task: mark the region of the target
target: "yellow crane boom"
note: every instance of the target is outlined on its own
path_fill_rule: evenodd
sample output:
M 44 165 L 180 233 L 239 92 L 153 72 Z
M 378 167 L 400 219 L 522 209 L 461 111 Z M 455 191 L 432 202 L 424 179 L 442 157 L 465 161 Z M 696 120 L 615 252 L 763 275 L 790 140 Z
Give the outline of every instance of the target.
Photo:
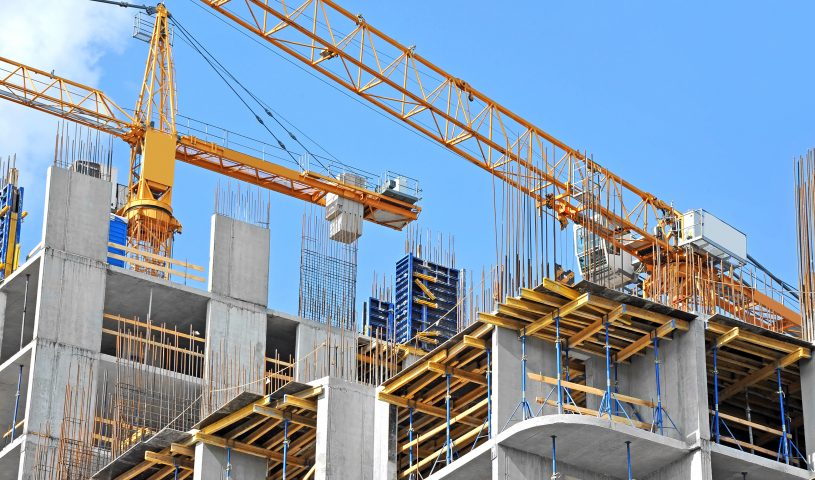
M 190 135 L 179 135 L 175 147 L 175 159 L 318 205 L 325 205 L 326 194 L 334 194 L 363 204 L 365 217 L 368 221 L 399 230 L 419 216 L 420 207 L 360 186 L 349 184 L 317 172 L 296 170 Z M 49 73 L 0 56 L 0 98 L 8 100 L 115 136 L 135 147 L 141 143 L 148 129 L 139 122 L 100 90 Z
M 450 150 L 535 199 L 538 204 L 553 209 L 563 228 L 570 220 L 619 249 L 640 259 L 648 274 L 657 276 L 656 281 L 644 281 L 650 296 L 677 306 L 701 304 L 706 313 L 723 311 L 749 322 L 785 330 L 800 325 L 800 315 L 783 303 L 736 277 L 726 266 L 712 264 L 699 253 L 678 246 L 683 216 L 669 204 L 626 180 L 471 86 L 418 54 L 413 47 L 402 44 L 368 23 L 362 15 L 353 14 L 331 0 L 268 1 L 264 0 L 201 0 L 205 5 Z M 654 272 L 657 263 L 661 270 Z

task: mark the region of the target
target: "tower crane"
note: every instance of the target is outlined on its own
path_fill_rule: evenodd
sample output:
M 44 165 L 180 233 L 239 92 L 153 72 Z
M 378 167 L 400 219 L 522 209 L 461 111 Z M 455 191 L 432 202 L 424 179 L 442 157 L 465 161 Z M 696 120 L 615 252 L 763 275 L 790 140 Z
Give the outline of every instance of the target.
M 538 206 L 550 208 L 564 229 L 570 222 L 619 253 L 639 261 L 642 271 L 641 294 L 678 308 L 691 309 L 711 314 L 722 311 L 750 323 L 784 331 L 793 331 L 801 325 L 800 315 L 773 294 L 736 273 L 729 262 L 712 261 L 704 252 L 686 245 L 682 237 L 687 221 L 671 204 L 638 187 L 474 88 L 470 83 L 451 74 L 370 24 L 362 15 L 353 14 L 332 0 L 269 1 L 265 0 L 200 0 L 204 5 L 395 118 L 534 199 Z
M 414 203 L 418 199 L 387 188 L 370 189 L 356 181 L 347 181 L 314 171 L 293 169 L 271 162 L 240 149 L 180 132 L 176 126 L 177 112 L 175 74 L 172 54 L 170 14 L 163 4 L 149 7 L 109 1 L 105 3 L 142 8 L 155 18 L 149 45 L 149 53 L 138 99 L 132 115 L 119 106 L 102 91 L 7 58 L 0 57 L 0 98 L 5 99 L 120 138 L 131 146 L 127 203 L 117 212 L 128 219 L 128 245 L 154 255 L 171 257 L 173 236 L 181 230 L 181 224 L 173 214 L 172 203 L 175 161 L 180 161 L 318 205 L 326 205 L 328 199 L 339 199 L 361 205 L 361 216 L 370 222 L 399 230 L 419 216 L 420 208 Z

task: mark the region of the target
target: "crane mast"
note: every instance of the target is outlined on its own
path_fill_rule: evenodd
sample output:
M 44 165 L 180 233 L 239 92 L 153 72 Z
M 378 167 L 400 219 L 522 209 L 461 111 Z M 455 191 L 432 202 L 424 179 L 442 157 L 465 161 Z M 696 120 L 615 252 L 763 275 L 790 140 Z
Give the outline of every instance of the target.
M 155 19 L 144 77 L 134 113 L 130 114 L 100 90 L 0 56 L 0 98 L 112 135 L 128 143 L 131 148 L 127 202 L 118 213 L 128 218 L 128 243 L 138 250 L 162 257 L 171 257 L 173 236 L 181 230 L 181 223 L 173 216 L 172 202 L 175 160 L 180 161 L 320 206 L 326 206 L 328 197 L 344 199 L 361 204 L 364 220 L 398 230 L 417 219 L 421 209 L 416 203 L 385 188 L 372 188 L 311 170 L 296 170 L 267 160 L 264 153 L 229 144 L 228 140 L 203 139 L 193 135 L 191 128 L 183 132 L 176 123 L 177 108 L 169 13 L 162 3 L 149 10 Z M 161 274 L 147 269 L 147 273 Z
M 134 119 L 144 130 L 143 137 L 131 150 L 128 189 L 128 199 L 120 214 L 128 219 L 128 242 L 131 247 L 164 257 L 171 257 L 174 234 L 181 232 L 181 224 L 173 215 L 172 204 L 176 143 L 176 120 L 177 108 L 168 11 L 162 3 L 155 8 L 155 21 L 143 81 L 135 109 Z
M 723 311 L 748 322 L 784 331 L 800 326 L 800 315 L 770 294 L 762 292 L 723 263 L 713 261 L 696 250 L 679 245 L 683 215 L 667 203 L 593 161 L 586 154 L 560 140 L 415 52 L 415 47 L 403 45 L 368 23 L 362 15 L 355 15 L 331 0 L 313 0 L 270 2 L 263 0 L 200 0 L 215 11 L 470 162 L 531 197 L 539 206 L 551 208 L 563 228 L 571 222 L 617 249 L 637 258 L 645 271 L 642 295 L 681 308 L 708 313 Z

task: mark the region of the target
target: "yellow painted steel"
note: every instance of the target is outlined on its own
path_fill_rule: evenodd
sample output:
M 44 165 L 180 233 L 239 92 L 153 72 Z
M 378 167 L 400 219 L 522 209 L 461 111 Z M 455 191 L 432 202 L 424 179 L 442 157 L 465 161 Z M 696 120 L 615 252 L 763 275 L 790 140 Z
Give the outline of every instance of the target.
M 656 258 L 670 254 L 680 257 L 677 264 L 700 262 L 700 255 L 678 247 L 678 232 L 682 231 L 682 214 L 667 202 L 640 188 L 594 161 L 583 152 L 560 140 L 417 53 L 415 47 L 402 44 L 372 25 L 361 15 L 350 12 L 333 0 L 302 0 L 290 3 L 259 0 L 201 0 L 205 5 L 299 61 L 472 163 L 530 196 L 540 205 L 553 209 L 564 229 L 569 221 L 582 226 L 612 245 L 639 258 L 651 275 Z M 800 315 L 771 297 L 708 268 L 699 275 L 708 279 L 719 275 L 728 288 L 740 293 L 717 293 L 717 303 L 707 306 L 731 311 L 746 297 L 751 311 L 738 318 L 757 319 L 767 312 L 780 318 L 784 327 L 800 325 Z M 609 198 L 604 204 L 587 196 L 584 186 L 588 183 Z

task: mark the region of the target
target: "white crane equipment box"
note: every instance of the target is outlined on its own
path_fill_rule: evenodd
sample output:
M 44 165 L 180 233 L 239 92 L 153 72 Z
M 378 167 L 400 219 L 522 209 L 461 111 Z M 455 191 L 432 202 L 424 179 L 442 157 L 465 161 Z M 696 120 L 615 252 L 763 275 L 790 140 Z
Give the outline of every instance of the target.
M 692 244 L 715 257 L 741 264 L 747 263 L 747 240 L 746 235 L 725 222 L 702 209 L 690 210 L 683 215 L 681 235 L 679 241 L 680 246 Z

